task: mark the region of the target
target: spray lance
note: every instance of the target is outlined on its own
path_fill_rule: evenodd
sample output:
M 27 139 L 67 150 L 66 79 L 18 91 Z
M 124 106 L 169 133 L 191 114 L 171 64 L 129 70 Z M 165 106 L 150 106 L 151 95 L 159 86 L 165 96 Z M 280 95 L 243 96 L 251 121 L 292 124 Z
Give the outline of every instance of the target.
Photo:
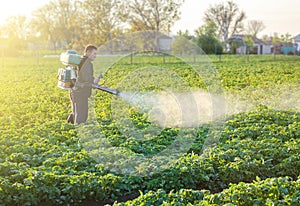
M 107 92 L 108 93 L 118 96 L 120 95 L 120 92 L 117 90 L 112 89 L 105 86 L 103 86 L 96 84 L 92 84 L 92 88 Z M 100 74 L 98 78 L 100 79 L 103 78 L 103 74 Z

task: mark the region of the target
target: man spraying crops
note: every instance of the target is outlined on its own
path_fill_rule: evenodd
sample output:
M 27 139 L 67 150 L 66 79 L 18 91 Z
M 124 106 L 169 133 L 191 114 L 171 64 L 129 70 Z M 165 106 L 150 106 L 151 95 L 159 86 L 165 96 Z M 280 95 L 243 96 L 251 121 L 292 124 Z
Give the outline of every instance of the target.
M 97 51 L 97 47 L 93 45 L 87 45 L 84 50 L 84 53 L 78 66 L 78 74 L 75 84 L 74 89 L 70 91 L 70 97 L 72 105 L 72 113 L 68 117 L 67 122 L 70 123 L 78 124 L 86 122 L 88 115 L 88 98 L 91 96 L 92 84 L 98 84 L 100 79 L 93 76 L 94 71 L 93 70 L 93 66 L 92 61 L 94 61 L 96 57 Z

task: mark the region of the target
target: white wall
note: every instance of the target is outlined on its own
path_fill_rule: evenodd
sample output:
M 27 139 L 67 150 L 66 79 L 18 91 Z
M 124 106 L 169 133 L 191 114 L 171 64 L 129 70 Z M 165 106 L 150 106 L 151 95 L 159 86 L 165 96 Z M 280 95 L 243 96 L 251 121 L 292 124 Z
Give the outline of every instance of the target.
M 158 42 L 160 51 L 169 51 L 171 50 L 172 40 L 171 38 L 162 38 L 158 39 Z
M 246 54 L 246 46 L 240 46 L 242 47 L 238 47 L 236 50 L 236 54 Z
M 299 51 L 300 51 L 300 42 L 296 42 L 297 46 L 296 50 Z
M 262 52 L 261 49 L 261 45 L 259 44 L 254 44 L 255 47 L 257 47 L 257 54 L 271 54 L 271 45 L 263 45 L 262 48 Z
M 263 45 L 263 50 L 262 54 L 271 54 L 271 47 L 273 46 L 269 45 Z

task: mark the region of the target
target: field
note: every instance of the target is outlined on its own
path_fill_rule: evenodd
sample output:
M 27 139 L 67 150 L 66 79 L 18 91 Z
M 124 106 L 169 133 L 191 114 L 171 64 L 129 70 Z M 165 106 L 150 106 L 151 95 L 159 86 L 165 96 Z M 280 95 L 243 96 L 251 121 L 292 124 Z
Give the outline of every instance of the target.
M 221 60 L 216 56 L 210 56 L 209 71 L 193 69 L 199 64 L 207 68 L 207 62 L 198 63 L 192 58 L 190 65 L 176 58 L 157 56 L 149 57 L 139 56 L 123 58 L 106 70 L 100 58 L 95 61 L 95 76 L 104 71 L 106 86 L 120 90 L 122 94 L 134 94 L 126 100 L 100 91 L 93 91 L 90 108 L 89 121 L 83 125 L 74 125 L 66 123 L 66 119 L 71 110 L 68 92 L 57 88 L 57 71 L 62 65 L 57 58 L 4 58 L 0 67 L 0 99 L 0 205 L 207 205 L 300 205 L 300 93 L 300 56 L 278 56 L 276 60 L 271 56 L 223 56 Z M 183 126 L 179 123 L 162 126 L 158 123 L 166 123 L 170 114 L 163 114 L 166 109 L 157 101 L 158 114 L 146 100 L 156 92 L 163 94 L 165 100 L 169 93 L 174 96 L 191 91 L 200 91 L 210 96 L 209 107 L 216 116 L 196 122 L 196 127 L 192 116 L 181 115 L 186 121 L 193 120 L 193 127 Z M 189 105 L 184 102 L 179 107 L 181 113 L 191 113 Z M 227 102 L 227 109 L 223 111 L 220 98 Z M 154 114 L 155 124 L 149 117 Z M 140 95 L 141 99 L 136 100 L 134 95 Z M 200 103 L 206 102 L 202 98 Z M 166 116 L 158 118 L 162 114 Z

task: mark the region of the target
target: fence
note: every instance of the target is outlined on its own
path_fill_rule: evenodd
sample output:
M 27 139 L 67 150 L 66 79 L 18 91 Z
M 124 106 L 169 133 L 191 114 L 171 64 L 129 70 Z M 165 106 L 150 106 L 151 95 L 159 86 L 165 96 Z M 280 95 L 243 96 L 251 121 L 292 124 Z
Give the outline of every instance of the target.
M 273 55 L 227 55 L 229 54 L 216 55 L 170 55 L 162 53 L 150 53 L 146 54 L 104 55 L 99 54 L 95 62 L 102 62 L 101 64 L 109 65 L 114 63 L 118 61 L 124 64 L 144 64 L 148 63 L 159 64 L 163 64 L 183 62 L 192 63 L 202 63 L 206 62 L 217 63 L 224 63 L 233 61 L 237 63 L 244 63 L 274 61 L 272 62 L 281 61 L 300 61 L 300 56 L 296 55 L 283 55 L 279 54 Z M 56 58 L 59 62 L 59 56 L 62 51 L 51 52 L 45 51 L 32 51 L 22 52 L 22 55 L 17 57 L 6 57 L 4 49 L 2 49 L 1 56 L 1 66 L 4 67 L 7 59 L 17 58 L 20 59 L 35 59 L 36 64 L 38 67 L 43 59 Z

